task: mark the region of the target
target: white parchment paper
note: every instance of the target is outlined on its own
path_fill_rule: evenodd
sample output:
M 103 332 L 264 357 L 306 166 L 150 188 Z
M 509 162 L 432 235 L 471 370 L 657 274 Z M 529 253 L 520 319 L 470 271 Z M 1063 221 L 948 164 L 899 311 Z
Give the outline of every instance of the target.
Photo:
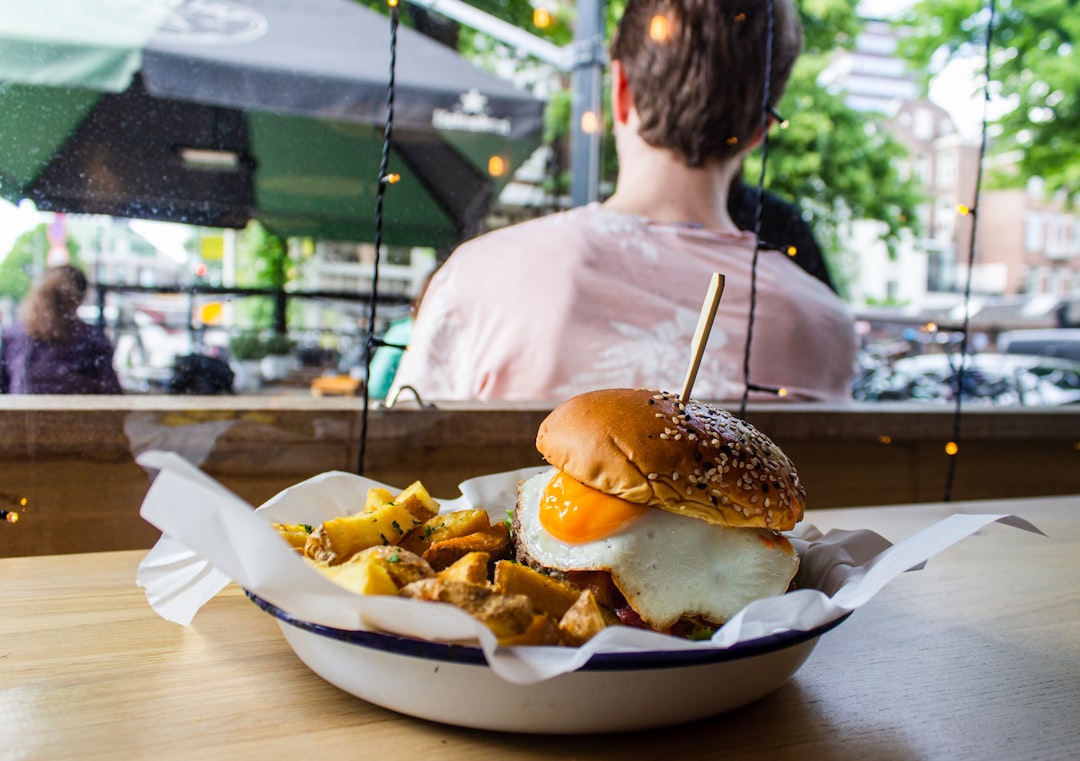
M 335 517 L 357 512 L 371 486 L 393 487 L 345 472 L 327 472 L 288 488 L 256 510 L 177 454 L 150 450 L 137 457 L 140 465 L 158 472 L 142 506 L 141 515 L 164 534 L 139 565 L 137 580 L 152 607 L 164 618 L 187 626 L 202 606 L 232 581 L 301 620 L 337 628 L 377 631 L 443 642 L 470 643 L 482 648 L 492 670 L 511 683 L 532 684 L 582 667 L 594 653 L 729 647 L 733 644 L 788 630 L 809 631 L 829 623 L 864 604 L 900 573 L 921 567 L 929 558 L 993 522 L 1041 534 L 1035 526 L 1017 516 L 954 514 L 893 545 L 873 531 L 832 531 L 824 535 L 808 524 L 788 534 L 802 558 L 797 591 L 756 601 L 743 609 L 706 642 L 693 642 L 629 627 L 609 627 L 580 648 L 532 647 L 498 647 L 491 630 L 464 612 L 449 605 L 393 597 L 357 595 L 333 583 L 305 563 L 269 524 L 276 522 L 317 524 Z M 534 468 L 475 478 L 460 485 L 461 496 L 441 501 L 443 513 L 475 506 L 489 511 L 499 521 L 516 503 L 518 481 L 544 469 Z

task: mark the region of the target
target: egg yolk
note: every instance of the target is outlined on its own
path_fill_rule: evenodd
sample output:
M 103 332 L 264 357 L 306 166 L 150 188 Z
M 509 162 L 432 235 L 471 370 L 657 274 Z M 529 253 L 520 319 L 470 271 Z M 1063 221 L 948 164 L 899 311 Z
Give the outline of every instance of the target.
M 543 490 L 540 502 L 539 518 L 542 526 L 552 536 L 569 543 L 585 543 L 597 540 L 612 534 L 629 522 L 641 516 L 651 508 L 634 504 L 594 489 L 562 473 L 558 473 Z

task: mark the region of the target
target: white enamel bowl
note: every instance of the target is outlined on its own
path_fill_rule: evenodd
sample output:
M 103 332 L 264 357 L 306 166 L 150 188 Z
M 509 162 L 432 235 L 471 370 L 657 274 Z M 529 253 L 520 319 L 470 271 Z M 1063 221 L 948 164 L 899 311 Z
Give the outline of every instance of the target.
M 596 654 L 583 668 L 533 685 L 517 685 L 501 679 L 487 666 L 480 648 L 430 642 L 371 632 L 341 630 L 301 621 L 249 592 L 248 596 L 262 609 L 276 618 L 286 639 L 299 658 L 317 675 L 354 696 L 399 713 L 453 725 L 499 731 L 558 734 L 602 733 L 668 726 L 716 715 L 759 699 L 785 683 L 809 657 L 820 636 L 844 621 L 846 614 L 812 631 L 781 633 L 718 650 Z

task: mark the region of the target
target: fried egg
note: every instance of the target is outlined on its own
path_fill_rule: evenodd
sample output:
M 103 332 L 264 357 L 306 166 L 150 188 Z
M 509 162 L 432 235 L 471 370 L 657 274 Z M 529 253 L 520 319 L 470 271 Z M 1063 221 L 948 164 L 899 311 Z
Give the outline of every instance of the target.
M 700 616 L 716 623 L 724 623 L 752 600 L 785 593 L 798 568 L 799 558 L 790 543 L 780 534 L 766 529 L 720 527 L 700 520 L 626 502 L 583 485 L 553 469 L 528 479 L 521 485 L 517 540 L 535 561 L 553 570 L 606 570 L 633 609 L 651 626 L 661 631 L 685 616 Z

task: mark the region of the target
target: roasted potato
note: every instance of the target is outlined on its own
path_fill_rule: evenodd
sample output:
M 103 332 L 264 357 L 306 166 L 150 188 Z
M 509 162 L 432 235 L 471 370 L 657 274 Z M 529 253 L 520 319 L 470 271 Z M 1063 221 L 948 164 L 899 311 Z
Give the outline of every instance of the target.
M 558 645 L 564 644 L 562 635 L 557 624 L 547 614 L 534 614 L 533 621 L 525 631 L 518 635 L 513 635 L 499 638 L 499 644 L 506 646 L 519 646 Z
M 389 574 L 384 563 L 380 563 L 375 557 L 362 560 L 356 558 L 336 566 L 311 560 L 312 565 L 330 580 L 355 593 L 365 595 L 385 595 L 396 596 L 399 592 L 399 588 Z
M 582 591 L 566 583 L 545 575 L 529 567 L 506 560 L 501 560 L 495 563 L 493 580 L 496 588 L 508 594 L 521 594 L 531 599 L 535 612 L 548 614 L 558 622 L 577 601 Z
M 434 542 L 421 556 L 437 570 L 442 570 L 470 552 L 486 552 L 491 558 L 498 558 L 508 553 L 510 542 L 509 528 L 503 523 L 497 523 L 487 528 L 470 534 Z
M 418 556 L 400 548 L 391 545 L 371 547 L 363 550 L 339 565 L 331 565 L 308 559 L 311 564 L 330 579 L 359 594 L 397 595 L 401 588 L 412 582 L 434 576 L 435 572 L 428 563 Z
M 578 646 L 589 640 L 604 628 L 617 622 L 613 614 L 600 606 L 591 592 L 587 590 L 581 592 L 578 598 L 559 620 L 558 627 L 567 645 Z
M 439 513 L 440 505 L 429 493 L 420 481 L 415 481 L 407 487 L 392 500 L 396 503 L 405 506 L 413 515 L 416 520 L 420 522 L 426 521 L 434 517 Z
M 308 537 L 314 531 L 313 527 L 307 524 L 292 523 L 288 524 L 282 523 L 273 523 L 272 526 L 282 538 L 283 538 L 295 549 L 303 553 Z
M 403 597 L 448 603 L 464 610 L 485 624 L 499 639 L 522 636 L 532 625 L 535 615 L 528 599 L 522 596 L 500 594 L 490 585 L 448 580 L 437 577 L 418 581 L 408 585 L 401 590 Z
M 373 487 L 368 490 L 364 506 L 364 511 L 371 511 L 379 508 L 396 501 L 392 492 L 385 488 L 377 487 Z
M 486 511 L 478 509 L 467 509 L 434 516 L 412 529 L 399 544 L 404 548 L 421 555 L 435 542 L 455 538 L 480 531 L 491 526 L 490 517 Z
M 305 545 L 305 554 L 313 559 L 333 565 L 341 563 L 362 550 L 375 546 L 398 544 L 417 523 L 407 508 L 395 503 L 390 503 L 376 509 L 325 521 L 309 536 Z
M 439 577 L 448 580 L 462 581 L 475 584 L 485 583 L 487 580 L 490 556 L 487 552 L 473 551 L 466 554 L 447 567 L 437 572 Z

